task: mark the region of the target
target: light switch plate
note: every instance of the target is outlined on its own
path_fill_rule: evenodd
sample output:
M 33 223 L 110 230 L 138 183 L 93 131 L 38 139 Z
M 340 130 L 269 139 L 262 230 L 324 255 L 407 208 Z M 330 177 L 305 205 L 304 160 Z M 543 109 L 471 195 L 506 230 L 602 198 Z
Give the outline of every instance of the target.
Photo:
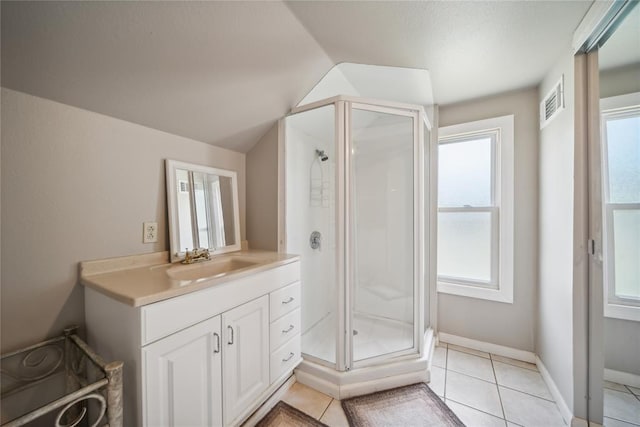
M 143 243 L 152 243 L 157 242 L 158 234 L 158 229 L 157 222 L 143 222 Z

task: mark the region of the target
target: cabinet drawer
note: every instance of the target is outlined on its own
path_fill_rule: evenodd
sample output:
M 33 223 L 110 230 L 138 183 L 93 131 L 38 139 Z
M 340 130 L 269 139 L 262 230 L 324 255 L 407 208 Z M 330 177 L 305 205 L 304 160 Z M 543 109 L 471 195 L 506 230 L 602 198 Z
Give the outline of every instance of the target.
M 285 373 L 286 371 L 291 370 L 301 361 L 301 337 L 299 333 L 284 345 L 271 354 L 270 363 L 270 382 L 272 383 Z
M 219 284 L 215 286 L 140 307 L 142 329 L 141 344 L 145 345 L 166 336 L 238 306 L 246 302 L 265 295 L 282 290 L 282 286 L 297 283 L 300 277 L 299 270 L 299 263 L 295 262 Z M 300 299 L 298 295 L 296 302 Z
M 301 321 L 300 310 L 299 308 L 271 323 L 270 328 L 270 351 L 273 351 L 290 339 L 301 332 Z
M 290 312 L 300 307 L 301 291 L 300 282 L 297 282 L 271 293 L 270 296 L 270 321 L 273 321 Z

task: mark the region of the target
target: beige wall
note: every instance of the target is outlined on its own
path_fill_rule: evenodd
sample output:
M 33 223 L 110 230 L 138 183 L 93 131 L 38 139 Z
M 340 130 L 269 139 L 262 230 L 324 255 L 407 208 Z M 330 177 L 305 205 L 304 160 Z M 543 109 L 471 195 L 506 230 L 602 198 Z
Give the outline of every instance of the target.
M 537 263 L 537 229 L 538 215 L 537 208 L 538 186 L 538 95 L 536 87 L 447 106 L 441 106 L 439 110 L 439 127 L 506 115 L 514 114 L 515 175 L 514 192 L 515 231 L 514 276 L 514 303 L 510 304 L 440 293 L 438 295 L 438 331 L 528 351 L 534 351 L 534 328 L 536 293 Z
M 238 171 L 241 233 L 245 237 L 245 155 L 138 125 L 3 88 L 1 93 L 2 149 L 1 158 L 2 276 L 1 327 L 3 352 L 57 333 L 68 324 L 84 324 L 83 288 L 78 284 L 78 261 L 168 250 L 168 236 L 165 191 L 164 159 L 169 158 Z M 142 244 L 142 221 L 157 221 L 160 230 L 158 243 Z
M 604 98 L 621 95 L 629 93 L 640 92 L 640 62 L 623 67 L 601 71 L 600 76 L 600 98 Z
M 574 137 L 574 70 L 573 55 L 568 51 L 549 72 L 541 84 L 539 92 L 539 100 L 543 99 L 552 86 L 564 75 L 565 109 L 540 132 L 539 163 L 539 254 L 538 305 L 536 333 L 536 352 L 549 372 L 569 408 L 573 407 L 573 275 L 573 269 Z
M 278 211 L 278 124 L 276 123 L 246 155 L 247 175 L 247 239 L 251 248 L 271 250 L 277 251 L 278 247 L 277 237 Z

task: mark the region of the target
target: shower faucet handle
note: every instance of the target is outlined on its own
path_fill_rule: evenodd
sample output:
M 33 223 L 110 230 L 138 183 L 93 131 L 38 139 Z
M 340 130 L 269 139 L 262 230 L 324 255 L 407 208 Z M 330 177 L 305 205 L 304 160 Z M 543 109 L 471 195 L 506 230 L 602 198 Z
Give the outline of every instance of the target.
M 318 231 L 313 231 L 310 236 L 309 239 L 310 247 L 315 250 L 320 248 L 321 244 L 321 233 Z

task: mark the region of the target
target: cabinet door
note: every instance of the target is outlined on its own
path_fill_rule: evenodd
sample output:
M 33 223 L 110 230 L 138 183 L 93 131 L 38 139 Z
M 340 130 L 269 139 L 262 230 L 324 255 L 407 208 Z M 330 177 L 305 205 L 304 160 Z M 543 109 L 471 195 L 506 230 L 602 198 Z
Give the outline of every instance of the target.
M 216 316 L 142 348 L 144 362 L 143 373 L 144 425 L 151 426 L 222 426 L 221 358 L 222 342 L 220 316 Z
M 268 296 L 264 296 L 222 314 L 223 331 L 225 338 L 223 347 L 224 415 L 224 422 L 227 426 L 248 407 L 269 386 L 269 303 Z

